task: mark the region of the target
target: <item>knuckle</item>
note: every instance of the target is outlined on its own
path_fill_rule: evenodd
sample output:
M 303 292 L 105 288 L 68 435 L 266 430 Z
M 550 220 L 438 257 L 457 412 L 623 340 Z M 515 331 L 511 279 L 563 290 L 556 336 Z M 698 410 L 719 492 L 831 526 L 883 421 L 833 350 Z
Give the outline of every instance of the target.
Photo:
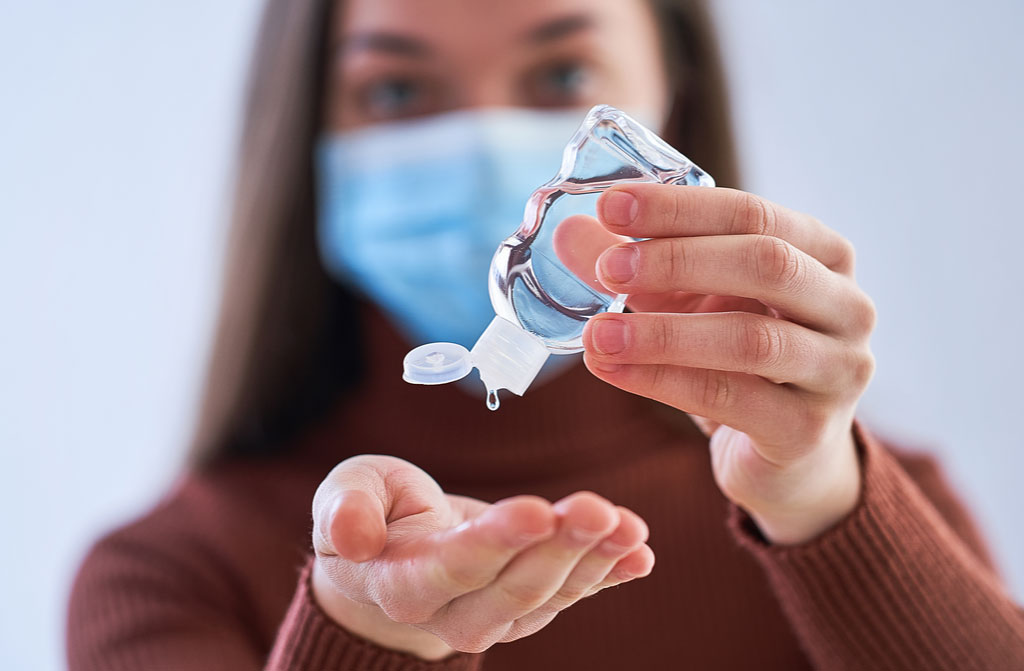
M 673 319 L 656 318 L 653 321 L 656 327 L 652 330 L 654 353 L 661 354 L 673 351 L 676 340 L 676 336 Z
M 754 259 L 752 264 L 758 279 L 765 287 L 786 291 L 794 291 L 803 286 L 807 271 L 806 266 L 796 248 L 785 241 L 774 237 L 760 236 L 752 247 Z
M 683 197 L 690 195 L 675 188 L 670 192 L 673 196 L 669 200 L 668 213 L 671 218 L 669 219 L 677 227 L 685 223 L 686 218 L 683 212 L 685 208 L 683 206 Z
M 775 368 L 782 359 L 784 344 L 781 329 L 770 321 L 763 319 L 753 319 L 748 321 L 743 328 L 742 342 L 748 372 L 762 371 Z
M 867 334 L 871 333 L 875 328 L 877 321 L 877 309 L 873 301 L 867 295 L 862 293 L 859 301 L 857 301 L 857 306 L 855 320 L 855 326 L 860 333 Z
M 656 280 L 659 286 L 667 288 L 676 286 L 687 278 L 692 276 L 693 268 L 693 259 L 687 248 L 688 240 L 677 238 L 658 243 L 656 249 L 658 250 L 659 264 L 645 264 L 658 269 Z
M 848 239 L 842 236 L 838 236 L 836 258 L 836 268 L 842 272 L 852 272 L 855 267 L 856 261 L 856 249 L 852 242 Z
M 501 598 L 515 610 L 529 612 L 543 604 L 549 597 L 546 590 L 538 586 L 526 584 L 519 584 L 507 585 L 499 583 L 498 587 Z
M 548 602 L 552 610 L 559 611 L 569 607 L 583 597 L 584 593 L 578 589 L 562 586 Z
M 434 582 L 442 587 L 445 591 L 456 594 L 464 594 L 476 590 L 483 586 L 479 575 L 469 567 L 465 565 L 453 565 L 443 562 L 438 562 L 434 569 Z
M 710 370 L 704 370 L 697 380 L 696 396 L 700 407 L 706 411 L 719 411 L 728 407 L 732 401 L 732 392 L 729 381 L 728 376 L 718 371 Z
M 865 351 L 862 355 L 858 357 L 852 368 L 852 373 L 853 381 L 859 391 L 866 387 L 873 377 L 876 369 L 876 362 L 873 354 L 869 351 Z
M 679 278 L 684 266 L 686 262 L 682 247 L 681 241 L 672 240 L 667 246 L 663 265 L 665 277 L 661 278 L 663 286 L 671 286 Z
M 765 236 L 774 237 L 778 231 L 778 214 L 774 206 L 767 201 L 751 193 L 742 193 L 737 206 L 738 232 L 752 233 Z
M 550 620 L 546 616 L 538 619 L 536 612 L 529 617 L 515 620 L 508 625 L 504 632 L 495 641 L 505 643 L 515 641 L 535 633 L 545 626 Z
M 677 226 L 685 223 L 684 203 L 680 202 L 676 189 L 664 189 L 662 184 L 638 183 L 628 190 L 638 200 L 637 222 L 643 222 L 644 227 L 654 227 L 660 229 Z
M 654 365 L 646 367 L 649 369 L 648 376 L 648 384 L 646 386 L 654 393 L 663 393 L 669 390 L 670 382 L 667 376 L 668 374 L 667 367 L 663 365 Z

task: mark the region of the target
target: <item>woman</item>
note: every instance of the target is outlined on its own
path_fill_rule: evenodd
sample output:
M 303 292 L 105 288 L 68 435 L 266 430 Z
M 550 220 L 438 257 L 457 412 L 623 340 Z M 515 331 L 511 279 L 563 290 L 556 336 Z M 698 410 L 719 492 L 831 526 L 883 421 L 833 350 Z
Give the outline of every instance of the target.
M 1000 586 L 978 534 L 929 458 L 891 454 L 852 419 L 873 367 L 867 341 L 875 319 L 870 300 L 855 286 L 851 245 L 815 219 L 742 192 L 652 185 L 617 187 L 600 198 L 594 232 L 649 239 L 610 246 L 597 260 L 597 282 L 635 297 L 630 314 L 595 317 L 585 329 L 585 365 L 562 371 L 493 415 L 460 388 L 414 389 L 398 379 L 396 363 L 426 328 L 413 312 L 428 298 L 443 324 L 458 293 L 477 290 L 479 273 L 439 293 L 416 258 L 396 266 L 384 245 L 355 245 L 380 233 L 375 216 L 404 199 L 379 175 L 371 188 L 351 189 L 357 167 L 338 159 L 368 137 L 401 131 L 421 140 L 486 122 L 508 131 L 515 123 L 495 109 L 525 108 L 526 127 L 550 122 L 537 108 L 577 110 L 602 101 L 643 113 L 664 135 L 727 186 L 737 182 L 715 49 L 701 2 L 638 0 L 524 0 L 516 3 L 392 0 L 270 0 L 260 34 L 248 107 L 226 290 L 192 467 L 154 512 L 98 542 L 79 573 L 70 605 L 69 658 L 72 669 L 496 669 L 691 668 L 711 669 L 1024 668 L 1024 618 Z M 390 223 L 394 246 L 433 230 L 421 212 L 438 192 L 461 193 L 455 177 L 449 188 L 422 189 Z M 409 157 L 425 145 L 410 142 L 389 153 L 369 140 L 396 180 L 411 173 L 424 185 L 438 176 Z M 482 213 L 506 196 L 496 184 L 491 201 L 455 204 Z

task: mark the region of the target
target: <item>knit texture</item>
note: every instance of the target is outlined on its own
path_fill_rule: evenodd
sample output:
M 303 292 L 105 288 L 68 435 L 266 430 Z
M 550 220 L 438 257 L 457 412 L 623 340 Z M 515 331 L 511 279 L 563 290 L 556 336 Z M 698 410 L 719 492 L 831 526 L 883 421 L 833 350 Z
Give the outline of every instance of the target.
M 151 512 L 100 539 L 83 562 L 70 599 L 67 650 L 70 670 L 380 671 L 482 669 L 486 671 L 630 669 L 782 669 L 1024 670 L 1024 615 L 1005 594 L 975 528 L 931 458 L 892 451 L 858 426 L 856 433 L 863 471 L 863 494 L 855 511 L 821 536 L 796 548 L 767 545 L 747 515 L 725 500 L 713 482 L 706 440 L 683 415 L 599 383 L 580 365 L 489 412 L 483 399 L 453 385 L 425 389 L 400 382 L 400 360 L 407 346 L 372 313 L 366 318 L 369 375 L 357 393 L 339 401 L 337 411 L 272 459 L 227 462 L 207 471 L 187 473 Z M 573 606 L 537 634 L 475 655 L 460 654 L 432 663 L 368 643 L 337 626 L 315 604 L 308 585 L 312 497 L 320 481 L 339 460 L 360 453 L 390 454 L 412 461 L 432 475 L 446 491 L 491 501 L 517 494 L 535 494 L 553 500 L 586 488 L 634 510 L 648 522 L 657 563 L 650 577 L 604 591 Z
M 764 541 L 751 519 L 734 506 L 730 521 L 732 529 L 762 565 L 796 633 L 818 669 L 1024 669 L 1024 630 L 1021 611 L 1006 597 L 996 577 L 943 520 L 899 465 L 862 426 L 856 425 L 865 477 L 861 503 L 851 515 L 813 542 L 799 547 L 772 547 Z
M 303 671 L 307 669 L 363 669 L 369 671 L 474 671 L 479 668 L 480 655 L 454 655 L 436 662 L 426 662 L 402 653 L 382 649 L 367 641 L 360 639 L 334 624 L 317 605 L 311 594 L 310 576 L 312 563 L 300 575 L 298 588 L 281 628 L 286 635 L 278 636 L 266 669 L 276 671 Z

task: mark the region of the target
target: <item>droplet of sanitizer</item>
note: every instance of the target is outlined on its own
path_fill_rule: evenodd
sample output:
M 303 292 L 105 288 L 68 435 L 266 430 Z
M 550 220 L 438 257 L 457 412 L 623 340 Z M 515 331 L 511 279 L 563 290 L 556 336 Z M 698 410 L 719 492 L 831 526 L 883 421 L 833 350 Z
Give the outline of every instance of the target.
M 500 406 L 500 402 L 497 390 L 489 389 L 487 397 L 487 407 L 492 411 L 498 410 Z

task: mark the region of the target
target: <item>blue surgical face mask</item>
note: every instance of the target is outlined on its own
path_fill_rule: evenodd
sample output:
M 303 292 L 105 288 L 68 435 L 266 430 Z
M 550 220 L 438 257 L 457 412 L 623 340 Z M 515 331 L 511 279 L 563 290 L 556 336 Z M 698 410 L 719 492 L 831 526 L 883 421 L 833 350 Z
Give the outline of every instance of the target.
M 553 112 L 516 109 L 479 109 L 453 112 L 424 119 L 391 123 L 324 137 L 318 148 L 319 212 L 318 235 L 321 258 L 331 274 L 381 307 L 411 344 L 448 340 L 470 348 L 494 316 L 487 288 L 488 268 L 498 244 L 520 226 L 526 201 L 534 189 L 552 177 L 559 168 L 563 148 L 584 115 L 578 110 Z

